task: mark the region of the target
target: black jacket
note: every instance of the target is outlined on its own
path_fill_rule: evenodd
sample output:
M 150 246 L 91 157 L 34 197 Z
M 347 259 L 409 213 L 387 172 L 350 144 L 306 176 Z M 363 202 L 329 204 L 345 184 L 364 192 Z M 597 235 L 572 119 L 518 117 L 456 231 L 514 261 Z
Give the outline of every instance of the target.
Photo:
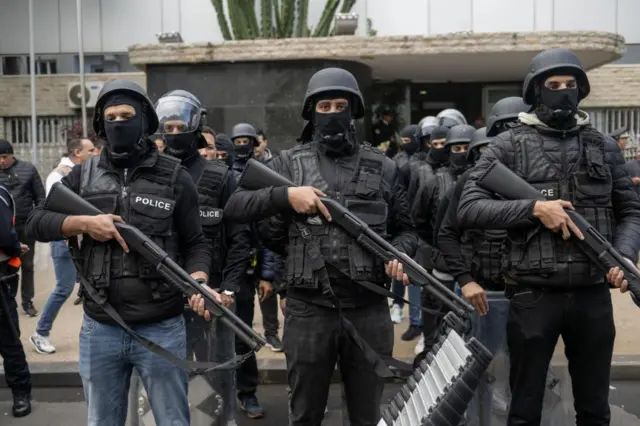
M 0 251 L 10 257 L 16 257 L 20 256 L 21 248 L 19 238 L 13 223 L 14 216 L 14 206 L 10 194 L 6 188 L 0 186 Z
M 509 131 L 498 135 L 477 163 L 466 184 L 460 199 L 457 217 L 462 227 L 471 228 L 504 229 L 531 227 L 539 223 L 533 216 L 534 201 L 528 200 L 505 201 L 493 199 L 492 194 L 478 187 L 476 181 L 494 161 L 500 161 L 510 168 L 514 167 L 515 155 Z M 616 225 L 613 244 L 623 255 L 635 262 L 640 248 L 640 199 L 624 167 L 624 160 L 618 147 L 606 138 L 604 161 L 612 175 L 612 202 Z M 572 164 L 579 160 L 579 145 L 575 136 L 563 139 L 563 133 L 547 128 L 540 130 L 547 157 L 555 164 Z
M 13 165 L 7 169 L 0 169 L 0 184 L 9 190 L 14 198 L 16 214 L 16 225 L 20 226 L 25 224 L 29 215 L 36 205 L 45 200 L 45 191 L 42 180 L 35 166 L 28 162 L 16 159 Z
M 270 187 L 255 191 L 248 191 L 240 189 L 232 195 L 225 209 L 225 215 L 241 222 L 248 222 L 260 220 L 260 236 L 266 246 L 278 254 L 285 255 L 288 242 L 288 226 L 294 213 L 288 201 L 287 187 Z M 388 204 L 388 215 L 387 228 L 388 234 L 392 236 L 391 243 L 399 250 L 413 257 L 417 244 L 417 238 L 414 225 L 411 219 L 404 187 L 400 181 L 397 165 L 390 159 L 385 158 L 382 174 L 386 190 L 384 196 Z M 320 154 L 319 158 L 323 176 L 330 186 L 340 186 L 345 177 L 349 175 L 356 163 L 345 161 L 338 162 Z M 286 149 L 271 161 L 269 167 L 291 180 L 288 162 L 288 152 Z
M 437 247 L 445 260 L 446 258 L 447 272 L 455 278 L 460 287 L 462 287 L 473 280 L 470 268 L 462 253 L 463 248 L 460 243 L 461 232 L 456 215 L 458 208 L 460 197 L 463 191 L 464 186 L 470 175 L 470 170 L 461 175 L 455 185 L 446 195 L 439 209 L 439 216 L 442 215 L 442 219 L 437 227 Z
M 248 226 L 225 218 L 224 223 L 225 242 L 224 265 L 222 272 L 223 278 L 220 288 L 237 293 L 245 282 L 245 275 L 249 262 L 249 255 L 251 239 L 250 230 Z M 194 182 L 199 179 L 203 172 L 206 160 L 196 152 L 194 156 L 189 158 L 183 162 Z M 230 170 L 221 186 L 220 199 L 220 208 L 224 209 L 229 198 L 237 188 L 235 174 Z
M 188 273 L 200 271 L 209 274 L 211 259 L 211 253 L 201 226 L 198 197 L 194 182 L 184 168 L 180 168 L 175 184 L 175 206 L 172 216 L 172 235 L 176 236 L 177 249 L 183 269 Z M 175 288 L 164 293 L 174 292 L 176 296 L 155 301 L 148 298 L 150 290 L 147 284 L 140 279 L 114 279 L 108 282 L 109 290 L 106 295 L 109 301 L 125 321 L 132 323 L 153 323 L 180 314 L 184 308 L 183 295 Z M 43 209 L 43 203 L 35 208 L 27 221 L 27 232 L 37 240 L 43 242 L 65 239 L 61 228 L 68 215 L 50 212 Z M 159 155 L 154 145 L 148 155 L 142 158 L 138 166 L 131 173 L 132 177 L 137 173 L 143 175 L 147 169 L 153 171 Z M 76 193 L 80 193 L 82 167 L 75 167 L 61 182 Z M 98 321 L 110 323 L 112 319 L 93 301 L 84 305 L 85 312 Z M 124 170 L 115 168 L 107 159 L 107 152 L 103 151 L 97 166 L 122 176 Z

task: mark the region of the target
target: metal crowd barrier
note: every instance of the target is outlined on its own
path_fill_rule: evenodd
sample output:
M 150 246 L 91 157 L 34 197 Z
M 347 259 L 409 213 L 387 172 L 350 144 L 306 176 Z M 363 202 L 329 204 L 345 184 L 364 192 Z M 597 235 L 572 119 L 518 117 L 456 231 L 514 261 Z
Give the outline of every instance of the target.
M 383 412 L 378 426 L 456 426 L 460 424 L 482 377 L 485 373 L 493 357 L 490 351 L 474 338 L 466 340 L 461 336 L 465 328 L 463 322 L 450 312 L 445 318 L 442 333 L 437 343 L 410 377 Z

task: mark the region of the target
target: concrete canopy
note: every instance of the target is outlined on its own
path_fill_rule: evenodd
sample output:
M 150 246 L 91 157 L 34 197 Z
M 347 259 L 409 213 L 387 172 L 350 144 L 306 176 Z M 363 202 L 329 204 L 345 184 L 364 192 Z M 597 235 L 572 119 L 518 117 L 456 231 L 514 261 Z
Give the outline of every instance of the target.
M 277 61 L 313 59 L 353 60 L 367 64 L 372 68 L 374 78 L 381 81 L 408 80 L 418 82 L 485 82 L 518 81 L 523 79 L 531 58 L 537 53 L 550 47 L 562 47 L 570 49 L 577 53 L 587 70 L 613 61 L 620 58 L 625 48 L 624 39 L 617 34 L 588 31 L 570 32 L 494 33 L 455 33 L 428 37 L 418 36 L 363 37 L 347 36 L 320 38 L 269 39 L 222 42 L 218 43 L 132 45 L 129 49 L 131 63 L 142 69 L 151 64 L 172 64 L 250 61 Z

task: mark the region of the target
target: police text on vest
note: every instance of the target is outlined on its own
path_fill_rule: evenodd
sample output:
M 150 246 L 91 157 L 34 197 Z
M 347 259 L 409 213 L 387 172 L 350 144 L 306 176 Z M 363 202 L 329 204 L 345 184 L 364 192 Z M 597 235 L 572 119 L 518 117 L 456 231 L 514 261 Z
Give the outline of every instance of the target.
M 144 205 L 169 211 L 171 210 L 172 204 L 164 201 L 156 200 L 148 198 L 137 196 L 135 200 L 135 203 L 140 203 Z

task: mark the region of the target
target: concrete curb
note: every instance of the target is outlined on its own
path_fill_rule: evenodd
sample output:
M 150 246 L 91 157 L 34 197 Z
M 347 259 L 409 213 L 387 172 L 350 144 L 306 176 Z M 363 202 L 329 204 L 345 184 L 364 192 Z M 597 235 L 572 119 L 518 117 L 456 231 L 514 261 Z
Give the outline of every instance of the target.
M 43 362 L 29 364 L 32 377 L 32 384 L 34 388 L 58 388 L 81 387 L 82 383 L 79 374 L 77 362 Z M 611 375 L 611 381 L 635 381 L 640 380 L 640 355 L 619 355 L 613 357 Z M 261 384 L 287 384 L 287 379 L 285 359 L 260 359 L 258 363 Z M 566 369 L 566 360 L 554 360 L 551 366 L 555 369 Z M 0 369 L 0 388 L 5 388 L 4 371 Z M 333 383 L 339 382 L 339 375 L 336 370 L 333 376 Z M 413 359 L 403 359 L 403 361 L 411 363 Z

